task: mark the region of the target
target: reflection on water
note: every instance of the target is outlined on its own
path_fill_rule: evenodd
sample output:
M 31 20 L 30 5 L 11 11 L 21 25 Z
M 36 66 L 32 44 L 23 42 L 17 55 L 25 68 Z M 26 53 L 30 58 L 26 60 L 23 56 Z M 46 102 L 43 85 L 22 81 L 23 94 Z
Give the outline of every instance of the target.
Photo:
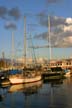
M 59 79 L 57 80 L 44 80 L 43 83 L 46 84 L 51 84 L 52 86 L 59 85 L 63 84 L 63 79 Z
M 8 91 L 8 86 L 6 87 L 0 87 L 0 108 L 2 107 L 3 108 L 4 104 L 3 106 L 3 103 L 7 95 Z
M 42 80 L 39 80 L 41 81 L 31 83 L 21 84 L 14 85 L 10 86 L 9 90 L 7 91 L 11 93 L 14 92 L 22 92 L 26 94 L 26 93 L 29 94 L 36 93 L 38 89 L 42 86 Z
M 0 91 L 0 108 L 72 108 L 72 78 L 69 78 L 65 79 L 58 80 L 54 81 L 56 80 L 52 81 L 44 81 L 46 82 L 41 81 L 33 83 L 27 84 L 25 84 L 13 85 L 6 88 L 7 87 L 3 88 L 5 87 L 2 88 L 1 86 Z

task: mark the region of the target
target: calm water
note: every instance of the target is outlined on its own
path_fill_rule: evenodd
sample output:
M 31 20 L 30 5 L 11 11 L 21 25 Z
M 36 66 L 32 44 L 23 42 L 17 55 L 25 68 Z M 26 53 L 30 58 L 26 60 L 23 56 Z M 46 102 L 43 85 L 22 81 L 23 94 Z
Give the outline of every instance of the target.
M 72 108 L 72 78 L 68 78 L 70 79 L 66 79 L 58 81 L 48 82 L 50 81 L 46 82 L 40 81 L 36 83 L 23 85 L 22 84 L 18 85 L 11 86 L 7 87 L 0 87 L 0 108 Z

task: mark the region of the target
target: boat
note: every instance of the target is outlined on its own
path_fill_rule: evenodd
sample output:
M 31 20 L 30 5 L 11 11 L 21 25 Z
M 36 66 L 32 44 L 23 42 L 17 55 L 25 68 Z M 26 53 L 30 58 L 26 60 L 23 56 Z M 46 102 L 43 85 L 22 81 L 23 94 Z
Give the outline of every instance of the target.
M 38 70 L 36 68 L 32 69 L 27 68 L 26 59 L 26 17 L 24 17 L 24 26 L 25 24 L 24 29 L 25 29 L 24 32 L 24 54 L 25 52 L 24 57 L 24 61 L 25 65 L 24 63 L 24 69 L 23 69 L 21 74 L 10 75 L 9 78 L 11 84 L 16 84 L 27 83 L 31 83 L 36 82 L 42 79 L 40 72 L 38 72 Z
M 10 82 L 6 73 L 2 73 L 0 76 L 0 86 L 6 86 L 10 85 Z
M 63 76 L 67 77 L 71 77 L 71 73 L 70 69 L 65 69 L 65 75 Z
M 26 70 L 24 73 L 25 74 L 18 74 L 9 76 L 9 79 L 11 84 L 15 84 L 28 83 L 35 82 L 41 80 L 41 75 L 36 73 L 37 72 L 31 71 L 29 69 L 28 73 Z
M 1 80 L 0 86 L 5 87 L 9 86 L 11 84 L 9 80 L 9 79 L 6 78 L 6 79 Z
M 42 75 L 43 79 L 46 80 L 58 80 L 62 78 L 63 78 L 64 74 L 65 74 L 64 70 L 60 67 L 52 67 L 48 69 L 46 70 L 48 71 L 43 72 Z
M 48 37 L 49 35 L 48 39 L 49 43 L 48 42 L 49 46 L 49 48 L 50 52 L 49 50 L 50 54 L 50 59 L 47 66 L 42 70 L 45 72 L 42 72 L 42 76 L 44 80 L 57 80 L 62 78 L 64 74 L 64 72 L 62 68 L 58 66 L 54 67 L 51 67 L 50 63 L 52 59 L 51 48 L 52 48 L 51 45 L 51 39 L 50 30 L 51 32 L 50 25 L 50 17 L 48 17 Z
M 31 91 L 32 89 L 32 91 L 36 89 L 36 90 L 42 86 L 42 80 L 39 81 L 31 83 L 19 84 L 15 85 L 11 85 L 8 91 L 9 93 L 18 92 L 26 92 L 24 93 Z

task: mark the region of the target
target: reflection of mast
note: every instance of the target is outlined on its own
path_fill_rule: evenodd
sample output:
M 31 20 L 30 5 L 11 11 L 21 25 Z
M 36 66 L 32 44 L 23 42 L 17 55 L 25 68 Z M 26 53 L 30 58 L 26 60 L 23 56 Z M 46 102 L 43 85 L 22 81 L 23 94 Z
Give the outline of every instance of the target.
M 24 64 L 26 67 L 26 16 L 24 16 Z
M 50 61 L 52 59 L 51 50 L 51 42 L 50 31 L 50 17 L 48 15 L 48 29 L 49 41 L 48 39 L 49 43 L 49 47 L 50 55 Z

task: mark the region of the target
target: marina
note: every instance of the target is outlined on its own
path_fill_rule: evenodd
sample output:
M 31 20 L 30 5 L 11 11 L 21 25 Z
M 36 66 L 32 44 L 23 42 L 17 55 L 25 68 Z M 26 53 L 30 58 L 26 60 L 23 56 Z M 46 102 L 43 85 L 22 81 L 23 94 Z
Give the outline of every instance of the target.
M 72 75 L 72 70 L 68 69 L 65 69 L 59 66 L 52 67 L 44 66 L 46 67 L 42 66 L 44 67 L 39 67 L 29 68 L 31 67 L 19 70 L 17 69 L 7 70 L 9 71 L 4 71 L 0 72 L 0 85 L 7 86 L 5 85 L 18 84 L 29 83 L 36 82 L 42 79 L 43 80 L 59 80 L 64 78 L 71 77 Z
M 51 80 L 48 81 L 47 79 L 44 83 L 41 79 L 41 81 L 30 84 L 26 84 L 10 85 L 6 87 L 4 87 L 0 86 L 0 107 L 5 108 L 3 107 L 8 108 L 13 108 L 13 107 L 17 108 L 21 107 L 22 108 L 26 107 L 25 108 L 29 107 L 30 108 L 51 108 L 49 107 L 55 108 L 53 107 L 58 108 L 71 108 L 72 106 L 72 101 L 71 103 L 72 97 L 72 76 L 71 78 L 65 79 L 56 80 L 52 81 L 53 80 L 49 81 Z
M 70 0 L 0 0 L 0 108 L 72 108 L 72 16 L 71 18 L 72 1 Z

